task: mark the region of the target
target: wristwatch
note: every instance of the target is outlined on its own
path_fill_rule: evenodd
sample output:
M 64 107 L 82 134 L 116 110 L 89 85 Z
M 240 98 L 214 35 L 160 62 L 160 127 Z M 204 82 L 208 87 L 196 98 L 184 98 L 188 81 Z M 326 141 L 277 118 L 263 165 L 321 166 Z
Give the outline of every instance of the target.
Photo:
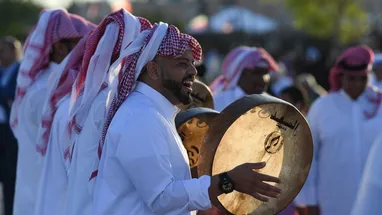
M 231 193 L 234 189 L 234 183 L 230 177 L 228 176 L 227 172 L 226 172 L 219 174 L 219 179 L 220 179 L 219 183 L 219 187 L 222 192 L 226 194 Z

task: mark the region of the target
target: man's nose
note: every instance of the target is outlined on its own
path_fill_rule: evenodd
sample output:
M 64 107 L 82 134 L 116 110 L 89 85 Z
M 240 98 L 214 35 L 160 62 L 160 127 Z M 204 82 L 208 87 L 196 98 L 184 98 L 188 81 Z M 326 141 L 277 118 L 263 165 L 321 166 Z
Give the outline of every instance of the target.
M 196 76 L 198 73 L 197 68 L 196 70 L 195 66 L 193 66 L 187 71 L 188 75 Z

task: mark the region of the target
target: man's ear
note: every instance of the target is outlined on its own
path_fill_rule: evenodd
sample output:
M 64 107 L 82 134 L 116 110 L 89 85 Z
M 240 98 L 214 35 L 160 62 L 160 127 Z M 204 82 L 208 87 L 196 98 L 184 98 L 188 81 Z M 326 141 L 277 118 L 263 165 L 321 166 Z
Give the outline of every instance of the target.
M 157 62 L 153 61 L 149 62 L 146 66 L 147 71 L 147 75 L 152 79 L 154 80 L 158 80 L 160 77 L 159 70 L 159 66 Z

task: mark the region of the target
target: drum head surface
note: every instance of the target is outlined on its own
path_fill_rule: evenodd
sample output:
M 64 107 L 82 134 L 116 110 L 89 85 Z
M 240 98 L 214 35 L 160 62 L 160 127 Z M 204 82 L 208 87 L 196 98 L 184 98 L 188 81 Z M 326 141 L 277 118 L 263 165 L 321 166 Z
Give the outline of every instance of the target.
M 229 194 L 223 194 L 218 197 L 218 207 L 232 214 L 268 215 L 274 215 L 286 207 L 295 197 L 303 186 L 310 169 L 313 151 L 312 139 L 309 127 L 305 119 L 297 109 L 289 104 L 275 99 L 270 101 L 253 103 L 247 98 L 232 105 L 226 108 L 217 119 L 211 129 L 207 132 L 205 142 L 202 147 L 201 159 L 199 170 L 199 175 L 206 174 L 214 175 L 231 170 L 237 166 L 245 163 L 266 162 L 266 167 L 256 171 L 281 178 L 281 183 L 276 185 L 284 191 L 277 199 L 272 198 L 266 203 L 259 201 L 248 195 L 235 191 Z M 242 107 L 251 107 L 249 108 L 239 108 Z

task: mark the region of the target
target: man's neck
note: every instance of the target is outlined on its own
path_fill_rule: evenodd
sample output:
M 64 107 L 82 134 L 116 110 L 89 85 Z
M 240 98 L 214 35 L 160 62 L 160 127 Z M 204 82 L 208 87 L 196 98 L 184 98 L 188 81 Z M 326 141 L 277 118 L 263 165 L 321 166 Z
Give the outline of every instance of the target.
M 171 103 L 175 106 L 176 105 L 180 104 L 167 90 L 157 84 L 150 81 L 146 81 L 142 80 L 140 81 L 146 84 L 158 92 L 162 95 Z

